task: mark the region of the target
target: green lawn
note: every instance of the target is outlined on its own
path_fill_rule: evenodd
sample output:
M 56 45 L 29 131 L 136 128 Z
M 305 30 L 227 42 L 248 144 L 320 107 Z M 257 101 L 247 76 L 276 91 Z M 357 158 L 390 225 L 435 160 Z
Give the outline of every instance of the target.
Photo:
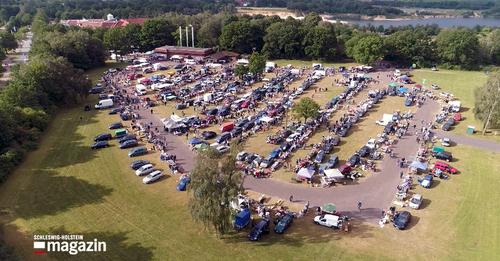
M 388 225 L 382 229 L 370 224 L 361 224 L 356 221 L 352 232 L 347 234 L 313 225 L 311 221 L 312 216 L 297 220 L 287 233 L 281 237 L 272 233 L 256 244 L 247 241 L 245 233 L 235 234 L 219 239 L 192 221 L 187 210 L 188 193 L 175 191 L 177 177 L 171 176 L 157 183 L 147 186 L 127 168 L 131 160 L 116 145 L 96 152 L 89 149 L 93 136 L 106 130 L 108 124 L 116 120 L 117 116 L 111 116 L 104 112 L 85 112 L 80 108 L 61 111 L 47 130 L 37 151 L 30 153 L 25 161 L 0 188 L 0 228 L 7 243 L 15 247 L 22 260 L 33 259 L 32 234 L 55 233 L 82 234 L 88 240 L 95 238 L 108 242 L 108 253 L 99 255 L 81 254 L 71 258 L 78 260 L 250 260 L 302 260 L 306 259 L 349 260 L 494 260 L 499 252 L 500 211 L 497 205 L 500 200 L 500 166 L 499 155 L 465 147 L 454 147 L 450 149 L 459 161 L 453 163 L 462 173 L 446 181 L 440 181 L 434 188 L 427 190 L 417 189 L 427 200 L 423 209 L 414 211 L 415 225 L 407 231 L 397 231 Z M 143 157 L 154 161 L 163 169 L 156 153 Z M 66 255 L 49 255 L 59 260 L 68 260 Z
M 490 135 L 482 136 L 480 133 L 483 124 L 478 120 L 474 118 L 473 110 L 475 101 L 474 94 L 475 89 L 485 84 L 488 76 L 483 72 L 473 71 L 464 71 L 442 70 L 437 71 L 425 70 L 416 70 L 412 72 L 415 82 L 422 83 L 425 78 L 427 87 L 434 83 L 438 84 L 440 88 L 438 92 L 442 91 L 452 93 L 457 98 L 462 101 L 462 114 L 466 118 L 453 128 L 453 132 L 463 135 L 466 135 L 466 130 L 468 125 L 475 126 L 478 132 L 475 137 L 485 138 L 500 141 L 500 136 L 494 136 Z

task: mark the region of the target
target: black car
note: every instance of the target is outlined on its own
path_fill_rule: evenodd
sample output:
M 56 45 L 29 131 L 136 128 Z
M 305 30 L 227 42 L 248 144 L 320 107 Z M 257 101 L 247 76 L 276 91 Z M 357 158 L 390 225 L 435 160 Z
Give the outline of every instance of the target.
M 338 136 L 334 136 L 331 140 L 331 144 L 334 146 L 338 146 L 340 142 L 340 138 Z
M 269 233 L 269 225 L 270 221 L 267 219 L 262 219 L 253 227 L 248 236 L 249 240 L 254 241 L 258 241 L 264 233 Z
M 205 132 L 201 132 L 203 133 L 201 134 L 203 138 L 204 139 L 206 140 L 215 138 L 217 135 L 217 133 L 213 131 L 203 131 Z
M 218 112 L 218 116 L 222 117 L 227 116 L 230 114 L 230 108 L 228 107 L 225 107 L 221 108 Z
M 340 137 L 344 137 L 346 136 L 349 129 L 347 128 L 343 128 L 337 133 Z
M 122 123 L 120 122 L 116 122 L 111 124 L 110 124 L 108 128 L 111 130 L 114 129 L 119 129 L 123 127 Z
M 119 141 L 120 144 L 126 141 L 131 140 L 136 140 L 136 138 L 137 140 L 136 135 L 132 134 L 126 134 L 126 135 L 120 138 Z
M 348 162 L 348 164 L 352 167 L 354 167 L 358 164 L 360 160 L 360 156 L 357 154 L 352 155 L 349 159 Z
M 243 127 L 243 130 L 246 131 L 250 130 L 251 129 L 255 126 L 255 123 L 251 121 L 251 122 L 246 123 Z
M 384 134 L 391 134 L 389 133 L 393 132 L 394 123 L 393 122 L 389 122 L 384 128 Z
M 356 153 L 358 153 L 360 157 L 365 157 L 369 155 L 371 151 L 371 150 L 368 146 L 364 146 Z
M 138 141 L 134 139 L 130 139 L 132 140 L 128 140 L 120 144 L 120 149 L 122 149 L 134 147 L 138 145 Z
M 119 114 L 117 113 L 121 112 L 122 109 L 120 108 L 116 108 L 112 109 L 109 113 L 110 115 Z
M 285 230 L 289 228 L 289 227 L 293 222 L 294 216 L 291 214 L 287 213 L 278 220 L 274 228 L 274 231 L 279 234 L 281 234 L 285 232 Z
M 241 128 L 245 126 L 249 121 L 248 119 L 244 119 L 240 121 L 236 124 L 236 127 L 241 127 Z
M 453 158 L 451 153 L 449 152 L 444 151 L 440 152 L 434 153 L 431 155 L 437 159 L 444 160 L 449 162 L 452 161 Z
M 231 132 L 231 135 L 233 138 L 241 135 L 242 133 L 242 128 L 238 127 L 234 128 Z
M 131 120 L 132 117 L 130 113 L 120 113 L 120 116 L 121 120 L 125 121 L 130 120 Z
M 107 141 L 99 141 L 95 142 L 92 146 L 91 144 L 91 149 L 97 149 L 109 147 L 109 145 Z
M 136 170 L 143 166 L 143 165 L 150 164 L 150 162 L 146 160 L 136 160 L 132 162 L 130 166 L 133 170 Z
M 176 105 L 176 109 L 178 110 L 182 110 L 187 108 L 187 105 L 183 103 L 180 103 Z
M 89 92 L 91 94 L 98 94 L 102 92 L 103 92 L 104 88 L 102 87 L 94 87 L 90 89 Z
M 218 112 L 218 109 L 216 108 L 209 110 L 206 112 L 206 115 L 211 116 L 216 116 Z
M 231 139 L 231 133 L 227 132 L 222 133 L 220 136 L 219 135 L 216 139 L 216 142 L 220 144 Z
M 443 123 L 442 130 L 445 131 L 449 131 L 451 128 L 452 124 L 449 124 L 447 121 L 444 125 Z
M 100 141 L 110 140 L 112 139 L 112 135 L 108 133 L 103 133 L 98 135 L 94 138 L 94 140 L 95 142 Z
M 394 217 L 393 226 L 401 230 L 405 229 L 408 225 L 409 224 L 411 219 L 411 215 L 410 212 L 406 211 L 402 211 L 397 213 L 396 214 Z

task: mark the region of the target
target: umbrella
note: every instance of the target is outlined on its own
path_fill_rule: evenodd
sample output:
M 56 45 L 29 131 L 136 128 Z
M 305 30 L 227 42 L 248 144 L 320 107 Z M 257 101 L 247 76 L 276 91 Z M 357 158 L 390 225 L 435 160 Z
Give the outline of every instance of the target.
M 391 84 L 390 82 L 388 86 L 391 87 L 398 87 L 398 84 L 394 82 L 391 82 Z
M 322 206 L 322 211 L 327 213 L 334 214 L 336 211 L 336 205 L 332 203 L 327 203 Z

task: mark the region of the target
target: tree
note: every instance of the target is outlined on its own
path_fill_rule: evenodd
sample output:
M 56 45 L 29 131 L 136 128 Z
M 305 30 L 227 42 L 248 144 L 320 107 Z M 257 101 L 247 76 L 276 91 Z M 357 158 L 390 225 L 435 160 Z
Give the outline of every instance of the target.
M 303 35 L 300 29 L 300 22 L 296 20 L 292 19 L 287 19 L 281 22 L 275 23 L 269 26 L 267 30 L 266 29 L 267 33 L 264 38 L 264 45 L 263 50 L 269 57 L 274 59 L 279 58 L 288 59 L 301 58 L 305 55 L 302 47 L 302 43 Z
M 484 58 L 496 65 L 500 64 L 500 29 L 495 29 L 480 39 L 481 46 L 481 50 L 484 54 Z
M 374 62 L 383 58 L 386 52 L 386 51 L 383 39 L 379 36 L 375 34 L 360 34 L 353 37 L 346 42 L 347 51 L 346 49 L 347 55 L 348 55 L 356 60 L 356 62 L 366 64 L 370 64 Z
M 222 155 L 215 150 L 211 149 L 201 152 L 197 156 L 195 168 L 191 172 L 191 184 L 190 182 L 191 197 L 189 203 L 189 208 L 192 216 L 195 220 L 203 223 L 206 227 L 210 227 L 214 229 L 219 236 L 227 233 L 232 230 L 232 214 L 230 204 L 242 190 L 242 176 L 236 166 L 236 155 L 240 149 L 233 144 L 229 153 Z
M 208 47 L 208 48 L 217 46 L 219 42 L 219 38 L 222 33 L 223 23 L 223 16 L 219 15 L 215 15 L 207 19 L 201 26 L 197 32 L 197 45 L 201 47 Z
M 151 19 L 146 21 L 143 25 L 141 31 L 141 45 L 144 50 L 151 50 L 158 47 L 166 45 L 171 45 L 175 44 L 175 40 L 172 34 L 175 30 L 174 26 L 172 25 L 166 20 L 162 18 L 158 18 L 156 19 Z
M 240 64 L 238 66 L 237 64 L 234 70 L 234 73 L 241 79 L 243 76 L 249 72 L 249 70 L 247 66 Z
M 475 90 L 475 104 L 474 111 L 475 117 L 483 122 L 483 136 L 489 127 L 496 128 L 500 127 L 500 72 L 498 71 L 491 74 L 488 79 L 487 83 L 481 87 Z
M 260 32 L 258 27 L 250 23 L 250 21 L 243 19 L 227 24 L 223 27 L 222 32 L 219 38 L 219 41 L 221 48 L 233 51 L 240 53 L 250 53 L 254 50 L 261 50 L 263 43 L 262 32 Z
M 119 56 L 125 55 L 131 51 L 131 46 L 130 46 L 123 29 L 121 28 L 113 28 L 108 30 L 107 30 L 103 38 L 103 42 L 106 48 L 110 51 L 114 52 L 116 55 L 116 60 L 118 60 Z
M 258 52 L 253 52 L 249 60 L 248 71 L 253 74 L 256 75 L 261 75 L 264 71 L 266 64 L 267 59 L 266 55 L 263 54 Z
M 11 33 L 6 31 L 2 32 L 0 30 L 0 48 L 2 48 L 5 52 L 9 52 L 7 51 L 15 49 L 18 47 L 18 44 L 14 34 Z
M 386 38 L 386 45 L 388 50 L 391 50 L 386 57 L 388 60 L 392 60 L 404 65 L 409 65 L 414 63 L 420 66 L 428 66 L 433 64 L 435 55 L 435 49 L 434 44 L 430 36 L 425 34 L 421 31 L 409 30 L 405 30 L 401 31 L 397 31 Z
M 312 99 L 308 97 L 305 97 L 300 100 L 293 108 L 294 115 L 298 118 L 304 118 L 304 122 L 311 118 L 315 118 L 319 115 L 320 105 L 317 103 Z
M 331 23 L 316 26 L 308 29 L 303 41 L 305 55 L 312 59 L 333 60 L 336 54 L 337 39 L 336 38 L 334 27 Z
M 476 33 L 469 29 L 459 28 L 461 29 L 447 29 L 440 32 L 436 38 L 437 52 L 442 62 L 451 66 L 458 66 L 467 69 L 472 69 L 476 67 L 478 63 L 479 43 Z

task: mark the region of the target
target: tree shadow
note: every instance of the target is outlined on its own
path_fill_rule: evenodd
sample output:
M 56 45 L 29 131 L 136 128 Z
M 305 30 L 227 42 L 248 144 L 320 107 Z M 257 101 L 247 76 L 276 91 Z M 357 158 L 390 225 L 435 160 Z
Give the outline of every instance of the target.
M 224 237 L 223 240 L 230 245 L 233 244 L 246 244 L 254 246 L 260 246 L 264 247 L 274 245 L 284 245 L 288 246 L 301 247 L 308 244 L 327 242 L 333 240 L 338 240 L 345 237 L 353 237 L 361 239 L 373 237 L 375 227 L 369 224 L 362 219 L 355 218 L 351 220 L 350 232 L 345 232 L 339 229 L 334 229 L 315 224 L 314 225 L 313 219 L 315 215 L 314 211 L 310 211 L 303 217 L 299 218 L 295 218 L 291 226 L 281 235 L 274 232 L 274 225 L 271 221 L 269 234 L 264 234 L 258 242 L 249 241 L 247 237 L 251 230 L 251 226 L 239 232 L 235 232 Z
M 439 179 L 434 178 L 432 182 L 432 184 L 430 188 L 432 189 L 433 188 L 437 187 L 441 182 Z
M 52 125 L 52 128 L 57 128 L 66 130 L 58 137 L 54 138 L 60 140 L 55 143 L 64 145 L 57 146 L 52 146 L 45 155 L 47 155 L 44 164 L 46 168 L 59 168 L 87 162 L 95 158 L 98 150 L 93 150 L 89 147 L 94 141 L 78 133 L 78 127 L 97 123 L 97 112 L 94 110 L 87 112 L 81 111 L 81 115 L 75 113 L 76 108 L 69 111 L 62 114 L 57 117 L 57 127 Z M 102 131 L 104 132 L 110 131 L 106 129 Z M 109 145 L 113 145 L 113 141 L 111 141 Z
M 70 176 L 60 176 L 57 172 L 39 169 L 32 172 L 35 177 L 36 182 L 30 183 L 23 187 L 19 188 L 19 196 L 16 200 L 16 206 L 11 210 L 16 217 L 26 219 L 36 218 L 47 215 L 54 215 L 72 208 L 78 207 L 89 204 L 93 204 L 102 202 L 105 196 L 110 195 L 113 190 L 98 184 L 92 184 L 80 179 Z

